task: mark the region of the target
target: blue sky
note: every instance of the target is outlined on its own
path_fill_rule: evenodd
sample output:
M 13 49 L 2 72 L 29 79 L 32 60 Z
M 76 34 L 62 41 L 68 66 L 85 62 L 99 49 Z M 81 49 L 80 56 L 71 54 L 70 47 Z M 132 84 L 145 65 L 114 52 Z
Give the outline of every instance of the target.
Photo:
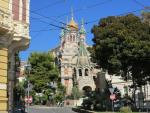
M 138 12 L 133 12 L 137 15 L 139 15 L 143 6 L 150 6 L 150 0 L 31 0 L 30 7 L 30 32 L 31 40 L 29 48 L 27 50 L 20 52 L 20 56 L 23 61 L 27 60 L 31 52 L 46 52 L 53 48 L 57 47 L 59 44 L 59 36 L 61 29 L 50 25 L 51 24 L 58 26 L 62 26 L 61 22 L 67 23 L 67 17 L 69 22 L 70 21 L 71 13 L 71 8 L 73 9 L 75 21 L 79 24 L 81 24 L 81 19 L 83 18 L 85 22 L 89 22 L 89 24 L 85 25 L 85 28 L 87 32 L 87 43 L 92 46 L 92 40 L 93 36 L 90 32 L 92 27 L 94 24 L 98 24 L 99 20 L 100 19 L 109 16 L 115 16 L 126 13 L 127 12 L 136 11 Z

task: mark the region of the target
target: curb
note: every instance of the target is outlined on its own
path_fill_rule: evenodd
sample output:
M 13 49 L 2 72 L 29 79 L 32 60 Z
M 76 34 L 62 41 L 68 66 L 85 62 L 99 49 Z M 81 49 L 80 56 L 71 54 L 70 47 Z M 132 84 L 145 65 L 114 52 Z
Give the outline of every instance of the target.
M 89 111 L 89 110 L 81 109 L 81 108 L 72 108 L 72 111 L 78 112 L 77 113 L 98 113 L 93 111 Z M 114 113 L 114 112 L 106 112 L 106 113 Z M 147 113 L 147 112 L 140 112 L 140 113 Z M 139 112 L 136 112 L 136 113 L 139 113 Z M 132 112 L 135 113 L 135 112 Z M 148 112 L 148 113 L 150 113 Z
M 72 108 L 73 111 L 80 113 L 95 113 L 95 112 L 83 109 L 77 108 Z

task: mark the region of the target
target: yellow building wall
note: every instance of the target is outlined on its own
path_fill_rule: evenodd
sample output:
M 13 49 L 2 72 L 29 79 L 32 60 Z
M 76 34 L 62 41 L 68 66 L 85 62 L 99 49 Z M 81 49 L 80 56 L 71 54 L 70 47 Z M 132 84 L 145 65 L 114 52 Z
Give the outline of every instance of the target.
M 5 63 L 2 62 L 4 61 L 0 61 L 0 69 L 7 70 L 7 64 Z M 0 58 L 0 60 L 1 60 L 1 59 Z
M 6 97 L 7 95 L 7 90 L 0 90 L 0 97 Z
M 1 55 L 0 58 L 2 62 L 0 63 L 7 63 L 8 61 L 7 56 L 5 56 Z
M 0 104 L 1 108 L 0 106 L 0 111 L 4 111 L 7 110 L 7 105 L 6 101 L 1 101 Z
M 5 70 L 0 70 L 0 76 L 7 76 L 7 71 Z
M 7 77 L 5 76 L 0 76 L 0 83 L 6 83 L 7 85 Z
M 8 60 L 8 50 L 5 48 L 0 48 L 0 113 L 5 112 L 7 113 L 8 100 L 7 93 L 7 85 L 8 83 L 7 78 L 7 74 Z
M 3 12 L 8 12 L 9 10 L 9 0 L 0 0 L 0 10 L 5 11 Z

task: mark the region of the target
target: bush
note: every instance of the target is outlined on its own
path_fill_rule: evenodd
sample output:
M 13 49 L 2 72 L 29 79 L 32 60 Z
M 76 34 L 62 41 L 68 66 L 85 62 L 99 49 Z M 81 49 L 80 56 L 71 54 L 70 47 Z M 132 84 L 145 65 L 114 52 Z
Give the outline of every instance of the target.
M 41 99 L 41 103 L 42 105 L 46 105 L 46 103 L 48 99 L 47 95 L 43 95 L 40 99 Z
M 40 103 L 40 97 L 38 96 L 34 96 L 33 100 L 34 98 L 33 103 L 37 105 Z
M 127 107 L 121 107 L 120 110 L 121 113 L 132 113 L 132 111 L 130 107 L 126 106 Z

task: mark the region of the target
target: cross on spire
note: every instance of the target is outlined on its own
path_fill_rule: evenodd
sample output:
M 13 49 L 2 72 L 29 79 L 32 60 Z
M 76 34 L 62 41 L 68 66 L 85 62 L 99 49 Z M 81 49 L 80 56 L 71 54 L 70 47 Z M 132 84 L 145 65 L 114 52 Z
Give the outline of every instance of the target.
M 81 24 L 82 25 L 84 25 L 84 19 L 82 17 Z
M 66 19 L 67 19 L 67 25 L 68 23 L 68 15 Z
M 71 10 L 71 19 L 74 20 L 73 9 L 72 7 Z

